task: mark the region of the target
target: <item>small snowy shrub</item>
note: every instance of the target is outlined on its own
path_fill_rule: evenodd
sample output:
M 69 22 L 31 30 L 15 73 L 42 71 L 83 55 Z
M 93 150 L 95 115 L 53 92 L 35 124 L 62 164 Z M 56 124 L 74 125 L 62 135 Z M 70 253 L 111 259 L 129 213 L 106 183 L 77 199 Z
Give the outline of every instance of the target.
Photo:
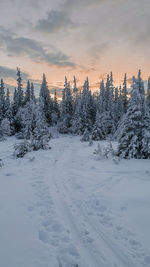
M 63 121 L 64 122 L 59 122 L 57 128 L 58 132 L 62 134 L 66 134 L 69 133 L 69 130 L 65 122 Z
M 31 145 L 34 151 L 35 149 L 35 151 L 41 149 L 46 150 L 51 148 L 48 143 L 49 143 L 49 141 L 51 137 L 51 135 L 47 133 L 44 133 L 44 131 L 42 135 L 42 132 L 38 132 L 36 135 L 32 136 L 31 137 Z
M 5 141 L 5 136 L 4 138 L 3 132 L 0 126 L 0 141 Z
M 17 133 L 16 132 L 15 136 L 17 139 L 22 140 L 25 138 L 24 135 L 25 134 L 21 131 Z
M 90 139 L 90 134 L 87 128 L 86 128 L 81 139 L 81 142 L 86 142 L 90 140 L 91 138 Z
M 49 147 L 47 139 L 43 138 L 41 138 L 40 141 L 37 139 L 31 139 L 31 143 L 33 150 L 37 151 L 37 150 L 41 149 L 46 150 L 50 149 L 50 145 Z
M 92 153 L 96 155 L 98 159 L 101 159 L 102 157 L 102 153 L 103 155 L 102 150 L 102 149 L 99 143 L 98 142 L 97 149 L 93 150 L 95 151 Z
M 4 135 L 6 135 L 10 136 L 11 134 L 11 127 L 9 119 L 6 118 L 2 120 L 1 125 L 1 130 Z
M 93 153 L 96 155 L 96 159 L 100 160 L 101 159 L 108 159 L 113 157 L 116 156 L 115 151 L 113 149 L 112 144 L 110 141 L 109 144 L 106 146 L 104 147 L 100 147 L 102 146 L 98 143 L 97 149 L 95 149 Z
M 24 140 L 24 141 L 18 144 L 15 144 L 14 147 L 14 155 L 15 157 L 20 158 L 24 157 L 25 154 L 33 150 L 32 149 L 31 143 L 30 143 L 26 140 Z

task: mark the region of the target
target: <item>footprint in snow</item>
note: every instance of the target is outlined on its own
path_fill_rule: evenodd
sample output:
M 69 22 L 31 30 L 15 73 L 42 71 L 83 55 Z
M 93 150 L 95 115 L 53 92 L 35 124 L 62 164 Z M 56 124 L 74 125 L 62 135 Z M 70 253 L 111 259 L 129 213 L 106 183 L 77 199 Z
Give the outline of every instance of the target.
M 128 209 L 124 206 L 123 206 L 120 208 L 122 212 L 128 211 L 126 210 Z
M 7 173 L 4 175 L 9 177 L 10 176 L 14 176 L 14 173 Z
M 133 248 L 136 249 L 141 247 L 141 244 L 137 241 L 133 239 L 132 239 L 128 241 L 130 242 L 130 243 Z
M 52 224 L 52 220 L 50 219 L 45 219 L 42 224 L 44 227 L 47 227 L 51 225 Z
M 49 242 L 48 241 L 48 235 L 46 231 L 44 230 L 46 229 L 40 229 L 39 232 L 39 240 L 45 243 Z
M 34 207 L 32 206 L 30 206 L 26 209 L 29 211 L 33 211 L 34 209 Z

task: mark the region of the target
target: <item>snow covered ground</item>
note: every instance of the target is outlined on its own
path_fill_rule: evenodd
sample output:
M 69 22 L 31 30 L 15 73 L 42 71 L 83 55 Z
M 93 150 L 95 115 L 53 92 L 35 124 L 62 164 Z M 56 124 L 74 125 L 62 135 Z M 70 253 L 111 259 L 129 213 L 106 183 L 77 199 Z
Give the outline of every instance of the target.
M 14 159 L 12 155 L 13 151 L 13 146 L 16 141 L 14 138 L 8 138 L 8 140 L 0 143 L 0 157 L 4 162 L 4 167 L 0 169 L 0 267 L 6 267 L 126 267 L 135 267 L 150 266 L 150 160 L 123 160 L 117 164 L 111 159 L 96 160 L 93 152 L 97 145 L 96 141 L 92 146 L 88 146 L 88 143 L 81 143 L 79 137 L 61 136 L 50 141 L 52 149 L 47 151 L 41 151 L 28 153 L 23 159 Z

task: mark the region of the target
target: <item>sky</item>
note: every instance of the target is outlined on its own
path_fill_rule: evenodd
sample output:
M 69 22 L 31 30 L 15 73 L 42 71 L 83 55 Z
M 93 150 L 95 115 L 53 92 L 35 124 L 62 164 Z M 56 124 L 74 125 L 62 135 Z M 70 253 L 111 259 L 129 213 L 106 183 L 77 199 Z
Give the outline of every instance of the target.
M 24 80 L 31 79 L 37 86 L 41 81 L 42 77 L 42 73 L 46 73 L 49 88 L 58 87 L 58 88 L 63 86 L 65 74 L 71 82 L 74 75 L 77 77 L 78 84 L 82 85 L 86 77 L 89 77 L 91 88 L 97 88 L 101 79 L 106 77 L 106 74 L 113 70 L 115 84 L 121 83 L 125 72 L 127 72 L 128 78 L 136 74 L 139 68 L 142 70 L 143 79 L 147 79 L 150 74 L 150 0 L 41 0 L 0 0 L 0 68 L 0 76 L 8 84 L 15 85 L 16 68 L 20 66 Z

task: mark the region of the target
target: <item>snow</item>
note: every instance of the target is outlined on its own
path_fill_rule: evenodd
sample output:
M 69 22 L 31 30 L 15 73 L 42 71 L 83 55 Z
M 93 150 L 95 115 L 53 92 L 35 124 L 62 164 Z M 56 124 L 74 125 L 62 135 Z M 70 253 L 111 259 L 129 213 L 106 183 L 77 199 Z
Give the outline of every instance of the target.
M 16 159 L 12 156 L 13 152 L 13 146 L 17 140 L 13 137 L 9 138 L 5 141 L 0 143 L 0 157 L 3 161 L 4 165 L 0 170 L 0 266 L 5 267 L 101 267 L 135 267 L 150 266 L 150 167 L 149 160 L 122 160 L 117 164 L 111 159 L 106 159 L 96 160 L 95 155 L 93 154 L 98 142 L 94 142 L 92 146 L 81 142 L 79 137 L 65 136 L 59 136 L 50 140 L 51 150 L 27 153 L 23 159 Z M 107 142 L 100 142 L 105 146 Z

